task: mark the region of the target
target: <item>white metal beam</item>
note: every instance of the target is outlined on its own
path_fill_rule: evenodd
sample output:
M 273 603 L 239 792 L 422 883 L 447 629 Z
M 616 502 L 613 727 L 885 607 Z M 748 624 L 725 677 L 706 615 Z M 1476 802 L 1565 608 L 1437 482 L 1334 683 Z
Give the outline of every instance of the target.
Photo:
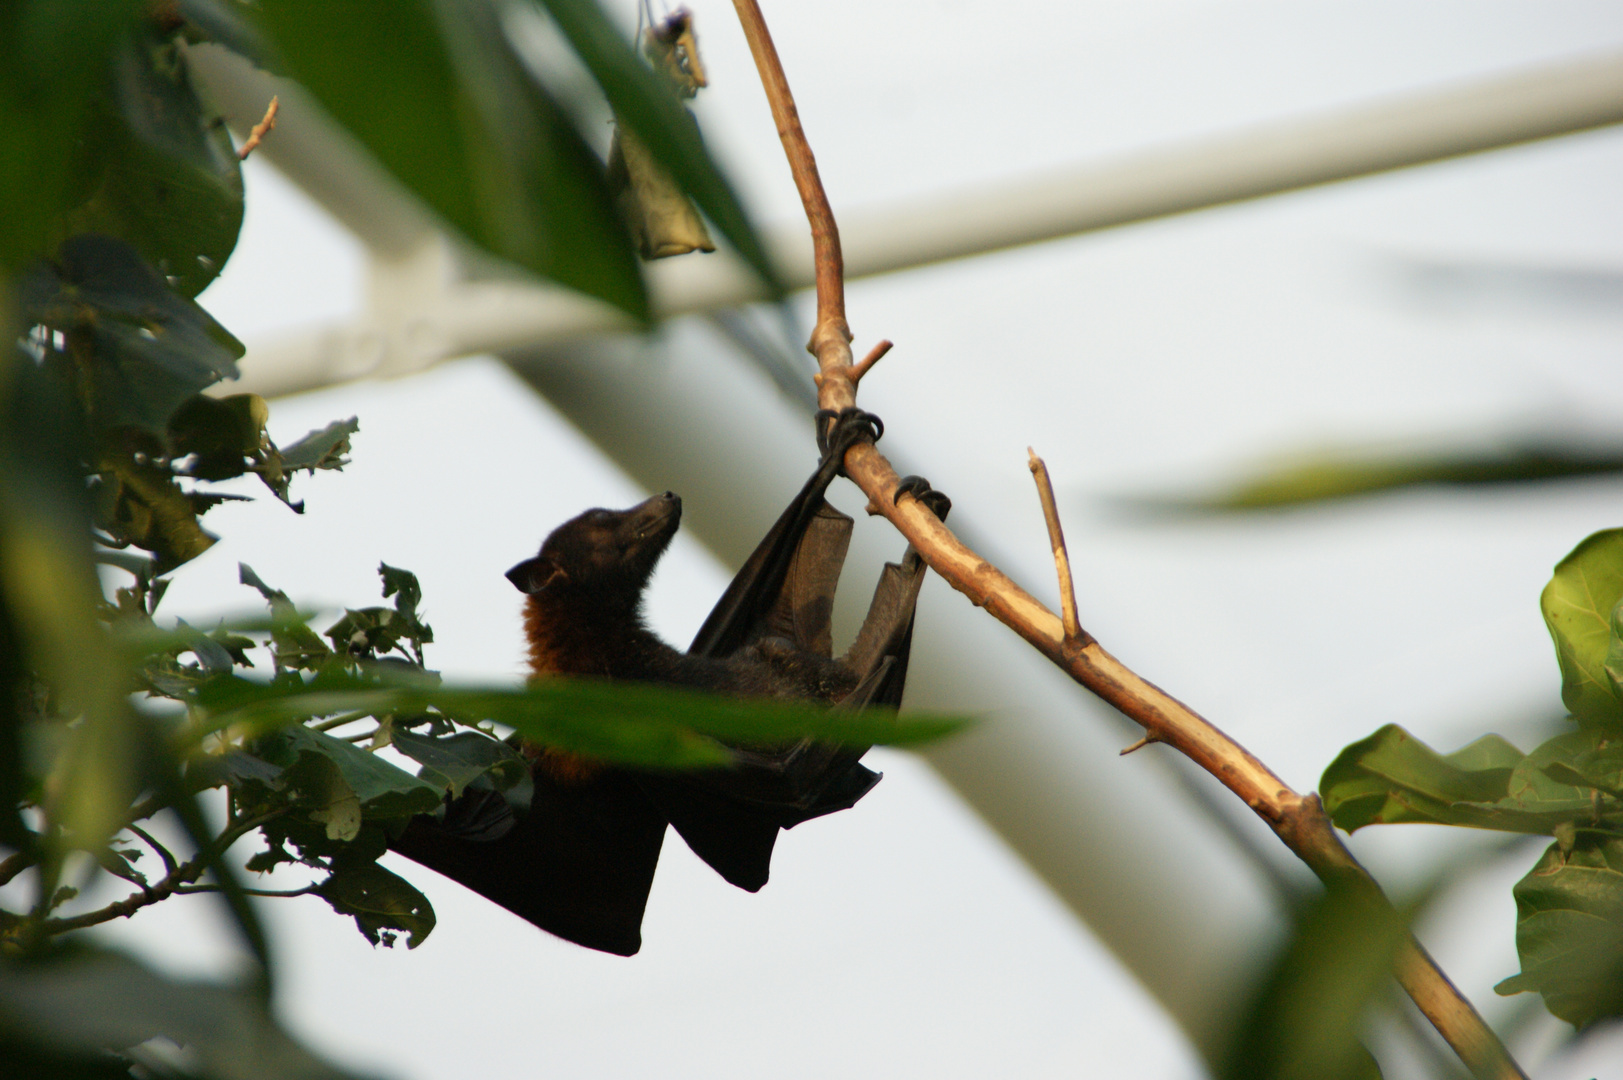
M 972 192 L 840 215 L 848 277 L 881 274 L 1386 171 L 1623 122 L 1623 56 L 1610 54 L 1254 129 Z M 234 125 L 252 125 L 273 92 L 282 96 L 283 110 L 276 136 L 259 151 L 355 232 L 375 255 L 371 308 L 355 324 L 324 328 L 281 341 L 253 344 L 240 387 L 265 394 L 290 393 L 359 377 L 404 375 L 456 356 L 557 343 L 628 326 L 618 311 L 564 290 L 521 280 L 470 280 L 423 210 L 344 133 L 334 129 L 296 86 L 265 74 L 222 48 L 205 46 L 192 50 L 196 75 Z M 722 254 L 657 262 L 648 268 L 657 313 L 669 315 L 733 306 L 759 297 L 758 287 L 736 258 Z M 800 223 L 765 230 L 766 244 L 792 287 L 810 285 L 812 265 L 807 227 Z

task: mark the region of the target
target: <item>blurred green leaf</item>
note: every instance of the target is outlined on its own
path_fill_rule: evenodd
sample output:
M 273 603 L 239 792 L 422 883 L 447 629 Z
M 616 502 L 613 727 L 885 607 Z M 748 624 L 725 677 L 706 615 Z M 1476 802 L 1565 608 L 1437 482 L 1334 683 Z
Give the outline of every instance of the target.
M 1410 912 L 1399 913 L 1348 890 L 1329 890 L 1299 912 L 1289 942 L 1261 984 L 1214 1074 L 1221 1080 L 1380 1080 L 1380 1068 L 1358 1039 L 1368 1007 L 1389 984 L 1393 962 L 1406 937 Z
M 413 949 L 423 942 L 435 926 L 436 918 L 431 905 L 425 896 L 403 879 L 373 862 L 353 863 L 339 859 L 333 874 L 315 890 L 339 913 L 352 915 L 361 934 L 374 945 L 393 946 L 395 933 L 408 933 L 407 948 Z
M 13 648 L 11 680 L 30 679 L 27 693 L 9 699 L 3 714 L 12 719 L 2 756 L 18 761 L 16 710 L 32 696 L 30 669 L 52 689 L 56 705 L 65 716 L 83 718 L 71 730 L 65 750 L 55 761 L 48 815 L 79 843 L 92 850 L 107 843 L 136 791 L 134 729 L 128 718 L 125 678 L 93 613 L 101 598 L 90 554 L 90 519 L 80 465 L 86 453 L 82 418 L 58 384 L 12 347 L 0 353 L 0 598 Z M 15 802 L 6 803 L 0 831 L 20 839 Z
M 0 962 L 0 1049 L 19 1044 L 48 1063 L 60 1054 L 87 1076 L 129 1075 L 127 1063 L 115 1074 L 98 1069 L 97 1054 L 106 1051 L 123 1051 L 156 1038 L 166 1038 L 188 1050 L 186 1076 L 199 1080 L 350 1080 L 351 1076 L 320 1060 L 291 1039 L 273 1020 L 262 1001 L 244 990 L 218 984 L 170 979 L 152 972 L 131 959 L 110 952 L 77 950 L 34 963 Z M 8 1057 L 1 1066 L 14 1076 L 76 1076 L 53 1071 L 28 1074 L 10 1070 L 22 1064 Z
M 1550 444 L 1481 452 L 1465 452 L 1401 457 L 1368 455 L 1355 452 L 1293 455 L 1277 467 L 1264 470 L 1223 493 L 1205 497 L 1133 500 L 1133 504 L 1152 509 L 1198 512 L 1246 512 L 1341 500 L 1419 486 L 1480 486 L 1544 482 L 1557 479 L 1623 472 L 1623 454 Z
M 1579 828 L 1568 843 L 1554 843 L 1514 889 L 1518 912 L 1516 940 L 1523 970 L 1495 987 L 1501 995 L 1537 990 L 1552 1014 L 1581 1028 L 1601 1019 L 1623 1016 L 1623 835 Z
M 692 198 L 777 297 L 783 290 L 770 259 L 755 233 L 739 200 L 704 148 L 697 124 L 670 86 L 645 65 L 596 0 L 540 0 L 603 89 L 618 120 L 632 130 L 643 145 Z
M 95 425 L 102 429 L 135 428 L 162 440 L 171 416 L 195 394 L 223 378 L 237 378 L 236 362 L 245 348 L 198 305 L 174 292 L 129 244 L 107 236 L 88 234 L 66 239 L 55 263 L 39 263 L 22 281 L 23 320 L 65 335 L 66 352 L 49 352 L 48 363 L 71 368 L 64 381 L 76 388 Z
M 89 196 L 100 170 L 97 155 L 105 136 L 98 105 L 107 92 L 111 55 L 149 5 L 136 0 L 84 3 L 79 0 L 13 0 L 0 6 L 0 205 L 0 273 L 20 270 L 55 247 L 62 237 L 62 215 Z
M 504 790 L 521 780 L 528 771 L 528 764 L 514 749 L 498 739 L 474 731 L 460 731 L 441 737 L 419 735 L 410 731 L 396 729 L 392 736 L 392 745 L 401 753 L 422 765 L 418 778 L 449 793 L 452 798 L 459 797 L 470 782 L 491 775 L 497 790 Z
M 965 718 L 911 715 L 902 719 L 878 710 L 846 714 L 803 702 L 737 698 L 653 685 L 550 679 L 528 689 L 482 689 L 416 685 L 383 686 L 356 676 L 326 674 L 308 686 L 254 683 L 235 676 L 218 676 L 199 689 L 198 704 L 211 712 L 210 728 L 234 724 L 273 727 L 310 717 L 352 712 L 374 715 L 416 716 L 433 709 L 467 726 L 492 721 L 512 728 L 529 740 L 588 756 L 630 765 L 676 768 L 728 764 L 732 754 L 705 734 L 732 743 L 773 743 L 809 737 L 833 743 L 913 745 L 942 737 L 965 727 Z M 401 675 L 421 685 L 423 673 L 407 671 Z
M 183 297 L 194 297 L 216 278 L 234 249 L 243 219 L 243 187 L 239 161 L 223 122 L 203 106 L 191 84 L 185 57 L 170 29 L 149 18 L 140 33 L 127 37 L 112 54 L 111 98 L 99 112 L 107 133 L 97 158 L 103 169 L 95 192 L 67 216 L 63 233 L 99 233 L 115 236 L 133 245 Z
M 314 3 L 307 0 L 266 0 L 254 14 L 294 76 L 399 179 L 467 240 L 514 264 L 617 306 L 642 321 L 648 318 L 648 301 L 631 241 L 608 192 L 602 166 L 556 104 L 527 75 L 503 33 L 498 8 L 488 0 L 404 0 L 389 7 L 387 34 L 379 35 L 378 12 L 368 5 Z
M 1541 607 L 1555 646 L 1561 672 L 1563 701 L 1579 725 L 1601 727 L 1623 736 L 1623 699 L 1605 667 L 1612 647 L 1614 610 L 1623 598 L 1623 529 L 1611 529 L 1592 534 L 1557 564 L 1554 575 L 1541 596 Z

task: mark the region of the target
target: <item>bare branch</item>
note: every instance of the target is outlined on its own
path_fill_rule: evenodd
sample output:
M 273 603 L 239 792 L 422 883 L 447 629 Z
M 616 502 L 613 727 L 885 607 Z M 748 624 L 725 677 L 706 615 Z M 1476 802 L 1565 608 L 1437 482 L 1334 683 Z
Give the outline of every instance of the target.
M 846 453 L 845 472 L 948 584 L 1012 629 L 1079 682 L 1146 729 L 1146 740 L 1170 744 L 1217 778 L 1256 812 L 1328 887 L 1350 888 L 1389 908 L 1390 900 L 1340 841 L 1316 794 L 1300 795 L 1240 745 L 1182 703 L 1135 674 L 1090 637 L 1081 648 L 1068 648 L 1063 622 L 989 562 L 964 545 L 918 500 L 895 501 L 899 476 L 872 443 L 859 443 Z M 815 259 L 818 319 L 809 346 L 819 360 L 819 407 L 835 411 L 854 406 L 856 389 L 844 306 L 843 264 L 838 231 L 784 73 L 756 0 L 734 0 L 811 226 Z M 1395 966 L 1398 981 L 1474 1075 L 1485 1080 L 1527 1080 L 1502 1043 L 1411 935 Z
M 756 0 L 733 0 L 750 47 L 811 228 L 816 271 L 817 319 L 808 348 L 817 358 L 826 380 L 834 368 L 848 371 L 851 366 L 851 333 L 846 323 L 843 284 L 843 260 L 838 229 L 779 58 Z M 849 407 L 854 401 L 854 385 L 847 376 L 845 400 L 835 408 Z

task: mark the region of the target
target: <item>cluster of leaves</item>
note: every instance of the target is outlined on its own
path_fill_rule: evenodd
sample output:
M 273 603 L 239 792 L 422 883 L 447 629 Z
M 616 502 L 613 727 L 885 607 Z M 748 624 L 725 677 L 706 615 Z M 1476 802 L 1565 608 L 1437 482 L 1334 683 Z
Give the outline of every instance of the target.
M 1499 984 L 1500 993 L 1539 991 L 1551 1013 L 1580 1027 L 1623 1015 L 1623 529 L 1594 533 L 1559 563 L 1540 600 L 1562 674 L 1562 697 L 1575 727 L 1525 754 L 1497 735 L 1486 736 L 1451 754 L 1441 755 L 1393 724 L 1344 749 L 1320 781 L 1323 800 L 1336 824 L 1350 831 L 1366 825 L 1402 822 L 1438 823 L 1554 837 L 1552 844 L 1514 890 L 1518 910 L 1517 945 L 1523 971 Z
M 35 1075 L 125 1075 L 105 1053 L 161 1035 L 188 1044 L 179 1066 L 150 1045 L 130 1053 L 155 1074 L 248 1077 L 340 1075 L 291 1044 L 269 1017 L 269 953 L 238 873 L 223 857 L 232 840 L 273 822 L 268 862 L 282 852 L 326 871 L 316 889 L 378 941 L 403 930 L 416 942 L 433 923 L 425 901 L 373 863 L 378 835 L 471 783 L 509 783 L 515 755 L 489 732 L 489 719 L 534 712 L 537 735 L 644 762 L 718 761 L 725 753 L 685 724 L 710 706 L 638 700 L 623 732 L 598 731 L 592 712 L 613 696 L 595 687 L 526 705 L 524 692 L 440 689 L 421 667 L 427 634 L 410 575 L 385 576 L 395 606 L 347 613 L 322 640 L 277 593 L 267 628 L 159 628 L 152 623 L 167 577 L 215 542 L 198 518 L 228 496 L 208 485 L 252 472 L 289 506 L 292 473 L 341 466 L 356 423 L 344 420 L 285 448 L 268 439 L 266 403 L 254 396 L 210 397 L 201 392 L 236 373 L 243 346 L 195 302 L 234 252 L 243 216 L 243 178 L 227 131 L 191 80 L 190 50 L 220 45 L 296 78 L 461 240 L 514 266 L 600 297 L 645 320 L 649 306 L 631 241 L 577 115 L 546 88 L 548 71 L 522 43 L 538 27 L 563 36 L 626 124 L 772 287 L 763 249 L 680 104 L 639 61 L 593 0 L 412 0 L 389 6 L 390 34 L 380 40 L 373 7 L 222 0 L 15 0 L 0 12 L 0 338 L 17 344 L 0 351 L 0 884 L 11 898 L 31 873 L 34 901 L 0 913 L 0 1060 Z M 65 932 L 172 894 L 218 890 L 261 965 L 261 983 L 238 990 L 180 984 L 107 952 L 61 942 Z M 336 709 L 381 718 L 371 738 L 422 762 L 420 777 L 323 730 Z M 101 913 L 63 914 L 82 882 L 105 872 L 140 890 Z M 173 818 L 196 855 L 180 860 L 140 824 L 159 812 Z M 224 830 L 209 828 L 198 793 L 227 785 L 233 813 Z M 276 660 L 268 684 L 239 674 L 266 633 Z M 96 562 L 127 569 L 135 583 L 103 597 Z M 164 860 L 161 878 L 141 872 L 132 836 Z M 748 728 L 752 718 L 721 711 L 720 727 Z

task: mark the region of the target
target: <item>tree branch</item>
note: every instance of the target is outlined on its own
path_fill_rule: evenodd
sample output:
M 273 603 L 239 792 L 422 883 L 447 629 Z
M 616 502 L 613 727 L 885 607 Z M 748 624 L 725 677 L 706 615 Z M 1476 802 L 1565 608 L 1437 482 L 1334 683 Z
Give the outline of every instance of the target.
M 190 889 L 204 873 L 214 854 L 222 853 L 245 834 L 285 812 L 285 808 L 249 819 L 232 822 L 208 848 L 185 863 L 174 866 L 166 876 L 155 884 L 99 909 L 76 916 L 44 920 L 40 925 L 44 935 L 49 936 L 96 925 L 132 915 L 143 908 L 159 902 L 174 894 L 198 890 Z M 206 886 L 201 889 L 212 891 L 213 887 Z
M 845 472 L 947 583 L 1024 638 L 1074 679 L 1146 729 L 1146 738 L 1173 746 L 1218 779 L 1255 811 L 1328 887 L 1352 889 L 1374 903 L 1391 906 L 1377 884 L 1340 841 L 1316 794 L 1300 795 L 1250 753 L 1194 711 L 1131 671 L 1088 635 L 1068 638 L 1060 619 L 990 563 L 965 546 L 918 500 L 895 501 L 899 476 L 873 444 L 858 444 L 845 455 Z M 819 363 L 819 407 L 836 411 L 854 406 L 857 378 L 851 359 L 851 334 L 845 318 L 842 257 L 838 231 L 784 73 L 756 0 L 734 0 L 811 226 L 816 263 L 817 321 L 809 344 Z M 1482 1080 L 1527 1080 L 1502 1043 L 1411 934 L 1394 967 L 1397 980 L 1473 1074 Z

